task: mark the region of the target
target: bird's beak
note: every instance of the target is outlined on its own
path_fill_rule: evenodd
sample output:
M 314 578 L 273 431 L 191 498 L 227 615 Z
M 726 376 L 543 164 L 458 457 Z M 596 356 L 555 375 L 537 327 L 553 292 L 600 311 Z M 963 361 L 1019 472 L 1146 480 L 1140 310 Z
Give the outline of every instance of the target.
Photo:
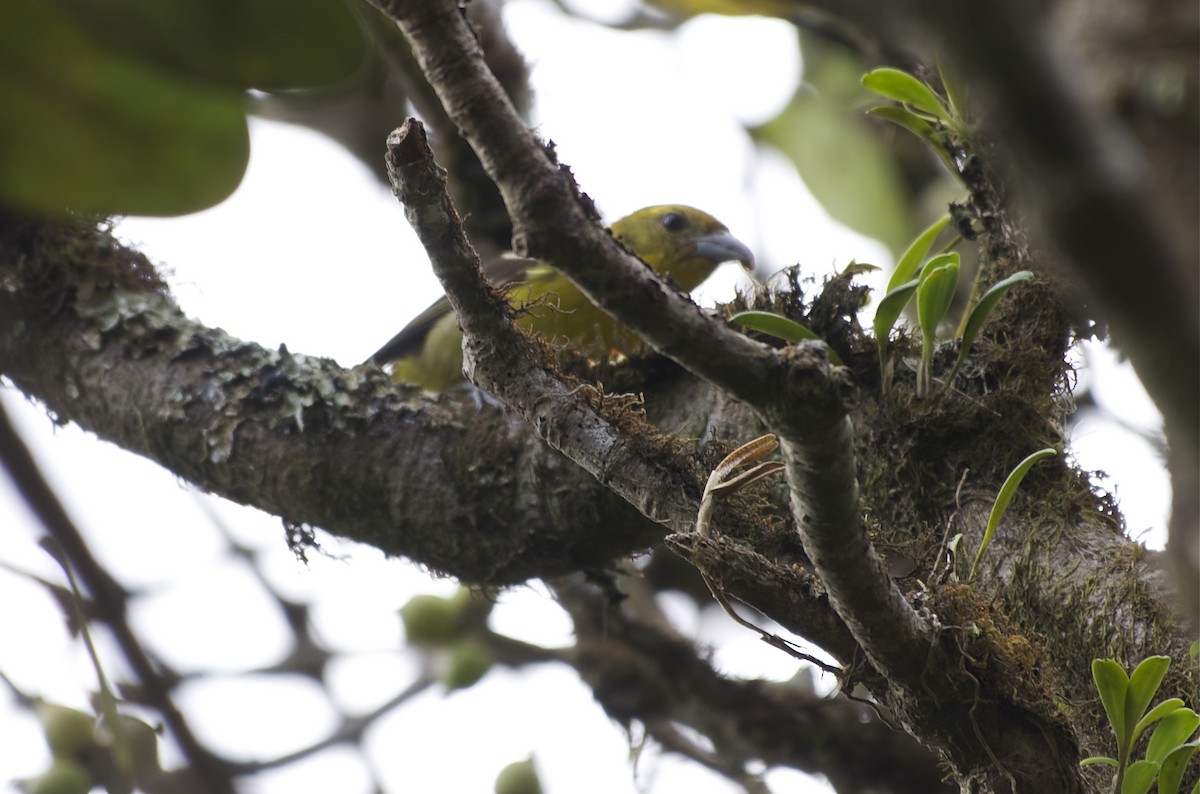
M 699 255 L 719 265 L 725 262 L 736 261 L 740 263 L 746 272 L 752 272 L 755 265 L 754 255 L 747 246 L 727 231 L 716 233 L 696 238 L 696 250 Z

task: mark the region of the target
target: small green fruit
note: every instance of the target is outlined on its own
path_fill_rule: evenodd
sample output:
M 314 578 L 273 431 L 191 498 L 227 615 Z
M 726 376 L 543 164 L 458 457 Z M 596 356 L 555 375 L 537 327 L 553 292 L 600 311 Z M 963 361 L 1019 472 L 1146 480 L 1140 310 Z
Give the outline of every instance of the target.
M 68 759 L 75 758 L 95 744 L 95 718 L 91 715 L 78 710 L 57 704 L 42 701 L 37 703 L 35 710 L 42 723 L 43 731 L 55 759 Z
M 438 647 L 447 645 L 459 635 L 461 629 L 460 622 L 461 609 L 453 600 L 431 595 L 416 595 L 399 610 L 408 641 L 416 645 Z
M 445 662 L 445 666 L 440 677 L 449 690 L 466 689 L 478 682 L 488 671 L 495 661 L 489 649 L 475 642 L 462 642 L 451 648 Z
M 460 586 L 450 600 L 462 611 L 464 625 L 485 627 L 487 619 L 495 604 L 493 600 L 480 592 L 474 591 L 467 587 Z
M 46 772 L 26 784 L 26 790 L 31 794 L 86 794 L 92 790 L 92 780 L 88 771 L 78 762 L 65 758 L 57 758 Z
M 534 766 L 533 758 L 511 763 L 502 769 L 497 776 L 495 784 L 495 794 L 542 794 L 542 788 Z
M 461 586 L 453 596 L 446 598 L 430 595 L 416 595 L 399 610 L 409 642 L 416 645 L 430 647 L 445 647 L 457 639 L 485 628 L 488 616 L 494 604 L 492 600 Z
M 115 736 L 109 725 L 102 718 L 97 727 L 97 736 L 111 748 L 121 774 L 141 785 L 161 772 L 158 757 L 158 733 L 154 727 L 142 720 L 127 714 L 119 714 L 122 745 L 118 748 Z

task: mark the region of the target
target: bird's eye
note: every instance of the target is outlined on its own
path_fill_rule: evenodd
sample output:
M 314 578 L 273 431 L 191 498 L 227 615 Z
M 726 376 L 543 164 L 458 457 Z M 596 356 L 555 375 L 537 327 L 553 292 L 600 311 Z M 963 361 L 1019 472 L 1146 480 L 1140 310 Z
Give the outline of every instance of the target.
M 662 216 L 661 221 L 662 225 L 670 232 L 675 233 L 682 231 L 688 224 L 687 218 L 682 214 L 675 212 L 670 212 Z

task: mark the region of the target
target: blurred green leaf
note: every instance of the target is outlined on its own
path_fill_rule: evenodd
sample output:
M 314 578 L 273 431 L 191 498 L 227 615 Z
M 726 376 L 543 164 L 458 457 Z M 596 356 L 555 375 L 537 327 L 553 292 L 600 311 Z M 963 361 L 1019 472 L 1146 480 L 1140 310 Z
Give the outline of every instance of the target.
M 894 253 L 902 249 L 910 236 L 909 201 L 903 176 L 891 150 L 850 107 L 863 93 L 858 80 L 863 68 L 858 60 L 828 48 L 819 49 L 820 62 L 810 63 L 810 54 L 819 50 L 806 47 L 806 82 L 778 117 L 751 131 L 756 140 L 772 145 L 791 160 L 807 187 L 833 218 L 860 233 L 882 241 Z
M 863 86 L 884 97 L 900 102 L 934 117 L 952 127 L 956 124 L 952 115 L 933 91 L 921 81 L 912 75 L 899 69 L 885 67 L 872 70 L 862 77 Z
M 490 649 L 480 641 L 469 640 L 453 645 L 443 659 L 439 675 L 440 680 L 450 691 L 469 688 L 480 681 L 494 665 L 495 659 Z
M 179 73 L 239 89 L 252 88 L 274 90 L 322 85 L 345 79 L 357 69 L 365 57 L 365 39 L 353 15 L 343 0 L 252 0 L 248 2 L 214 2 L 210 0 L 173 0 L 169 2 L 147 2 L 143 0 L 59 0 L 58 5 L 109 52 L 126 54 Z
M 0 192 L 8 201 L 44 211 L 60 211 L 65 207 L 87 212 L 160 215 L 180 214 L 209 207 L 229 195 L 239 183 L 248 158 L 248 135 L 239 92 L 176 77 L 100 48 L 81 30 L 40 0 L 8 0 L 0 5 L 0 104 L 8 120 L 0 128 Z
M 939 158 L 950 174 L 961 180 L 958 169 L 946 147 L 938 130 L 923 117 L 905 107 L 896 105 L 869 107 L 867 114 L 890 121 L 911 132 L 924 141 Z
M 494 787 L 495 794 L 542 794 L 543 789 L 537 774 L 533 757 L 524 760 L 511 763 L 504 767 L 497 776 Z
M 958 255 L 953 253 L 936 257 L 925 265 L 918 280 L 917 297 L 917 316 L 923 338 L 931 341 L 935 339 L 938 327 L 945 317 L 955 293 L 959 268 Z
M 961 258 L 958 252 L 952 252 L 937 255 L 929 259 L 922 267 L 918 276 L 918 281 L 923 283 L 932 271 L 952 265 L 955 269 L 961 267 Z

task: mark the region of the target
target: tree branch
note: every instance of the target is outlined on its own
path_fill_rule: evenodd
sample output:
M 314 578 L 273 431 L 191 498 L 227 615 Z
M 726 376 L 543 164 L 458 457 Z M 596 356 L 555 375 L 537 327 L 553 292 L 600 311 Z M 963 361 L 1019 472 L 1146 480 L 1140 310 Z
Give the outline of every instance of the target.
M 875 556 L 859 519 L 852 432 L 845 412 L 845 386 L 835 375 L 819 346 L 801 346 L 781 353 L 711 320 L 684 296 L 668 288 L 594 223 L 580 202 L 574 184 L 517 115 L 484 64 L 471 29 L 452 4 L 381 2 L 379 6 L 396 18 L 447 111 L 478 153 L 485 168 L 497 183 L 513 217 L 518 252 L 553 262 L 592 298 L 670 358 L 756 408 L 781 439 L 793 496 L 793 510 L 806 548 L 824 582 L 834 606 L 879 669 L 914 688 L 919 685 L 929 635 Z M 488 389 L 503 389 L 503 383 L 481 382 Z M 542 399 L 536 391 L 524 399 Z
M 610 716 L 626 725 L 635 718 L 643 723 L 651 735 L 667 744 L 671 738 L 667 731 L 674 724 L 685 724 L 709 738 L 727 765 L 719 770 L 732 777 L 753 759 L 826 775 L 840 792 L 885 791 L 894 793 L 943 791 L 942 776 L 928 751 L 912 744 L 909 737 L 888 727 L 861 704 L 842 698 L 822 698 L 799 682 L 734 681 L 718 675 L 691 642 L 646 617 L 633 615 L 628 603 L 639 598 L 636 593 L 622 606 L 609 603 L 593 589 L 576 582 L 556 582 L 555 594 L 573 619 L 578 641 L 571 660 Z
M 988 165 L 1003 171 L 1014 200 L 1040 237 L 1042 253 L 1057 255 L 1097 302 L 1116 339 L 1165 419 L 1173 493 L 1169 543 L 1179 597 L 1194 627 L 1200 624 L 1200 472 L 1200 295 L 1195 224 L 1200 178 L 1195 145 L 1198 82 L 1194 65 L 1200 53 L 1200 12 L 1187 0 L 1164 0 L 1151 14 L 1129 15 L 1119 3 L 1060 0 L 1050 4 L 1016 3 L 980 8 L 955 2 L 878 4 L 856 0 L 815 0 L 805 3 L 872 33 L 884 49 L 924 40 L 966 76 L 982 113 L 977 125 L 980 149 L 997 153 Z M 1137 107 L 1155 76 L 1177 79 L 1181 96 L 1178 109 Z M 1101 76 L 1119 72 L 1121 83 Z
M 1197 274 L 1195 216 L 1173 225 L 1176 201 L 1194 209 L 1198 173 L 1193 159 L 1187 184 L 1192 196 L 1164 196 L 1150 160 L 1164 155 L 1142 146 L 1112 111 L 1089 98 L 1096 92 L 1095 78 L 1084 65 L 1064 55 L 1064 42 L 1054 40 L 1040 9 L 1021 3 L 970 9 L 954 1 L 925 5 L 922 18 L 969 78 L 984 110 L 984 121 L 1003 155 L 1000 161 L 1047 247 L 1060 252 L 1097 301 L 1119 344 L 1164 417 L 1173 490 L 1170 543 L 1179 572 L 1180 602 L 1190 607 L 1193 624 L 1200 624 L 1200 533 L 1200 496 L 1195 487 L 1200 475 L 1200 280 Z M 1194 95 L 1197 30 L 1193 29 L 1189 67 Z M 1191 121 L 1189 146 L 1195 150 L 1195 121 Z M 1150 51 L 1163 59 L 1165 42 Z M 1169 168 L 1189 166 L 1172 161 Z
M 516 251 L 554 263 L 600 305 L 687 369 L 751 404 L 781 438 L 792 495 L 792 510 L 808 552 L 829 593 L 829 598 L 874 667 L 888 679 L 887 699 L 902 710 L 904 719 L 925 742 L 940 749 L 964 779 L 974 778 L 992 788 L 1005 782 L 1029 791 L 1079 791 L 1074 741 L 1045 713 L 1028 712 L 1028 721 L 1014 721 L 962 662 L 965 646 L 958 629 L 918 615 L 886 574 L 861 525 L 855 480 L 854 439 L 847 416 L 845 391 L 817 347 L 799 346 L 781 354 L 749 341 L 698 313 L 690 302 L 669 290 L 598 230 L 566 174 L 518 118 L 484 67 L 470 30 L 452 6 L 381 0 L 380 6 L 396 18 L 442 103 L 499 187 L 514 221 Z M 939 695 L 930 692 L 928 681 L 938 681 Z
M 0 211 L 0 371 L 64 421 L 71 420 L 221 496 L 280 515 L 288 523 L 314 525 L 473 582 L 497 585 L 597 566 L 651 545 L 664 531 L 526 431 L 523 422 L 468 396 L 436 404 L 401 389 L 376 368 L 342 369 L 330 361 L 261 348 L 185 318 L 156 280 L 142 283 L 153 272 L 145 258 L 86 225 L 32 219 Z M 699 492 L 699 472 L 681 446 L 657 468 L 676 493 Z M 675 515 L 660 515 L 669 526 L 688 526 L 693 512 L 680 496 Z M 659 484 L 646 481 L 642 489 L 651 495 Z M 480 466 L 490 474 L 481 482 Z
M 592 295 L 688 368 L 752 405 L 784 439 L 795 517 L 841 620 L 832 617 L 819 586 L 749 518 L 722 514 L 713 538 L 673 537 L 673 545 L 770 613 L 818 608 L 816 619 L 771 614 L 822 634 L 847 659 L 864 647 L 873 668 L 860 676 L 910 730 L 943 753 L 966 785 L 992 789 L 1014 780 L 1025 790 L 1077 791 L 1075 729 L 1096 735 L 1082 718 L 1067 726 L 1034 672 L 1045 658 L 1066 665 L 1079 654 L 1052 618 L 1006 605 L 1023 622 L 1004 625 L 998 600 L 1042 605 L 1059 597 L 1104 617 L 1080 622 L 1088 650 L 1104 646 L 1105 632 L 1146 633 L 1146 616 L 1155 617 L 1153 641 L 1173 631 L 1156 587 L 1136 591 L 1137 601 L 1106 578 L 1153 584 L 1152 560 L 1114 537 L 1091 547 L 1057 541 L 1059 533 L 1099 534 L 1092 502 L 1062 487 L 1066 474 L 1029 486 L 1035 522 L 1006 521 L 974 587 L 904 582 L 923 611 L 913 610 L 874 556 L 860 515 L 869 514 L 873 533 L 928 546 L 952 527 L 973 541 L 982 527 L 981 511 L 970 500 L 950 518 L 937 483 L 983 465 L 980 486 L 998 483 L 988 441 L 1005 433 L 1040 441 L 1055 412 L 989 371 L 981 393 L 955 401 L 955 414 L 878 399 L 862 409 L 847 398 L 852 391 L 815 345 L 776 352 L 721 327 L 656 279 L 598 228 L 568 175 L 515 116 L 472 55 L 473 37 L 450 4 L 390 2 L 409 18 L 406 31 L 444 102 L 502 188 L 516 223 L 518 247 L 559 264 Z M 475 581 L 499 583 L 597 565 L 648 543 L 664 532 L 491 408 L 463 400 L 421 401 L 368 370 L 340 370 L 329 362 L 257 348 L 183 319 L 158 288 L 139 280 L 146 263 L 100 234 L 63 231 L 3 214 L 0 218 L 0 369 L 54 410 L 229 497 L 276 512 L 292 523 L 310 522 Z M 471 301 L 461 304 L 479 374 L 510 351 L 487 350 L 489 338 L 518 341 L 526 409 L 536 420 L 550 393 L 566 410 L 546 415 L 541 431 L 563 448 L 597 449 L 588 470 L 670 528 L 688 527 L 703 474 L 698 457 L 666 444 L 633 448 L 632 407 L 586 389 L 571 390 L 544 368 L 526 339 L 503 336 L 506 307 L 478 284 L 472 267 L 454 267 Z M 1036 666 L 1013 665 L 1014 649 L 1036 647 L 1040 628 L 1053 652 L 1026 654 Z M 706 384 L 686 382 L 699 403 L 724 399 Z M 859 467 L 871 501 L 861 506 L 853 483 Z M 920 510 L 886 509 L 893 498 L 925 503 Z M 590 437 L 572 437 L 571 415 L 585 422 Z M 502 395 L 507 379 L 493 368 L 489 381 Z M 1053 586 L 1026 586 L 1033 576 L 1054 578 Z M 1059 669 L 1054 674 L 1084 680 L 1087 671 Z M 625 475 L 624 464 L 636 465 L 648 481 Z M 1120 646 L 1126 665 L 1142 645 Z M 469 259 L 456 242 L 449 260 Z M 1071 704 L 1098 714 L 1094 703 Z M 449 514 L 429 506 L 457 505 Z

